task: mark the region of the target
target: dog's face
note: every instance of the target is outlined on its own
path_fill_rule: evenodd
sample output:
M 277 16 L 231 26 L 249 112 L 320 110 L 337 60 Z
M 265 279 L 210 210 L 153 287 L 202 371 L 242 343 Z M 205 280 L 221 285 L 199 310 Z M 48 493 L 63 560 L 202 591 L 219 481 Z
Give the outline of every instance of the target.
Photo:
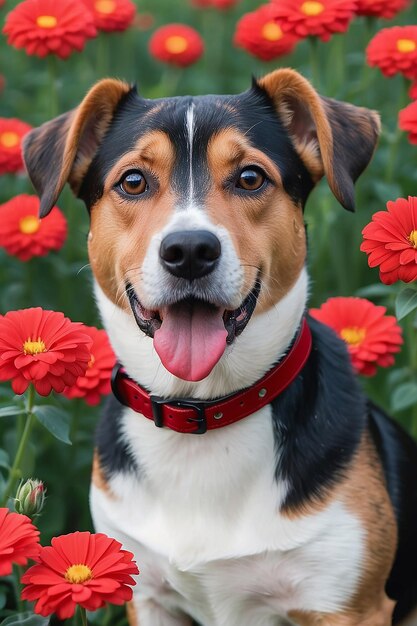
M 291 70 L 278 70 L 255 83 L 251 90 L 236 96 L 184 97 L 150 101 L 141 98 L 127 84 L 110 80 L 98 82 L 77 109 L 31 132 L 25 143 L 25 161 L 33 182 L 41 196 L 41 213 L 46 216 L 67 180 L 90 210 L 89 255 L 94 275 L 108 298 L 135 318 L 139 332 L 148 335 L 166 369 L 182 380 L 198 381 L 206 377 L 253 316 L 272 308 L 290 291 L 305 264 L 306 250 L 303 210 L 309 192 L 324 174 L 337 198 L 346 208 L 353 209 L 353 183 L 370 160 L 378 133 L 378 119 L 376 113 L 319 97 L 306 80 Z M 51 164 L 58 164 L 51 173 Z

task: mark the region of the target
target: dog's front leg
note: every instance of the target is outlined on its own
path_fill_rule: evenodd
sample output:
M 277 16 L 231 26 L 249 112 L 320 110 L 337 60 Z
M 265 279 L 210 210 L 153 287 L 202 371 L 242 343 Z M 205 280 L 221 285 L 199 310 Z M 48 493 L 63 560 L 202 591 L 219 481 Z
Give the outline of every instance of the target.
M 166 611 L 165 609 L 155 602 L 151 600 L 144 600 L 146 601 L 129 602 L 127 608 L 127 615 L 129 626 L 192 626 L 193 623 L 190 617 L 182 613 L 174 615 Z
M 363 610 L 351 610 L 335 614 L 326 614 L 313 612 L 309 613 L 300 611 L 292 611 L 289 616 L 299 626 L 392 626 L 392 614 L 396 603 L 383 594 L 377 602 Z

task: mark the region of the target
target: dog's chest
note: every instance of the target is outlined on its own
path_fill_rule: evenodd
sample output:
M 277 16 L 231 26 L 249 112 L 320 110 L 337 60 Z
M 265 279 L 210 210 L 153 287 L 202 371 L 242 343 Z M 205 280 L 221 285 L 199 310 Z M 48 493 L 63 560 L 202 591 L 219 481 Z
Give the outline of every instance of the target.
M 275 481 L 276 453 L 269 406 L 243 422 L 201 437 L 187 436 L 155 429 L 154 425 L 126 410 L 124 417 L 125 432 L 129 434 L 140 469 L 139 477 L 120 475 L 113 478 L 110 487 L 118 497 L 112 498 L 95 487 L 92 491 L 92 508 L 96 527 L 118 538 L 135 553 L 141 572 L 138 596 L 158 597 L 169 608 L 182 608 L 205 624 L 212 626 L 278 625 L 277 615 L 284 616 L 293 609 L 336 611 L 353 594 L 359 577 L 363 545 L 363 532 L 359 521 L 349 513 L 342 502 L 334 502 L 324 510 L 307 517 L 289 518 L 279 512 L 287 487 L 282 481 Z

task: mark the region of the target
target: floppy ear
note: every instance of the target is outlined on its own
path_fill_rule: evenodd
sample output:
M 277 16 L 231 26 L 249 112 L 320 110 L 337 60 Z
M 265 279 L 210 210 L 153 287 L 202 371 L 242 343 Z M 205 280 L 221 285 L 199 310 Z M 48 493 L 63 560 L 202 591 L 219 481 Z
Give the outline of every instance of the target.
M 41 200 L 40 207 L 40 217 L 46 216 L 55 204 L 66 182 L 69 182 L 73 191 L 77 193 L 83 178 L 107 130 L 118 104 L 133 90 L 128 84 L 118 80 L 104 79 L 99 82 L 91 89 L 77 108 L 56 118 L 29 132 L 23 142 L 23 156 L 29 176 Z
M 342 206 L 349 210 L 354 211 L 354 183 L 370 161 L 376 145 L 380 129 L 379 115 L 373 111 L 328 98 L 320 97 L 308 81 L 291 69 L 279 69 L 257 81 L 257 85 L 267 93 L 273 101 L 280 118 L 288 130 L 298 154 L 310 172 L 315 183 L 325 174 L 331 190 Z

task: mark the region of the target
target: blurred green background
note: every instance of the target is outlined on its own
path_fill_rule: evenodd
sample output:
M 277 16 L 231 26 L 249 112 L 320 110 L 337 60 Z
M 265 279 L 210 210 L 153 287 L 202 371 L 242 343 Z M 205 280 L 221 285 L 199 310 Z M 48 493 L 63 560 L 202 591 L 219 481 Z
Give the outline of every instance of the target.
M 410 101 L 407 95 L 409 84 L 400 77 L 385 79 L 378 70 L 367 67 L 364 55 L 365 46 L 378 29 L 392 25 L 417 23 L 417 8 L 415 3 L 391 21 L 356 18 L 347 34 L 333 37 L 330 43 L 302 41 L 292 55 L 265 63 L 234 47 L 232 39 L 237 20 L 243 14 L 260 6 L 258 0 L 243 0 L 227 11 L 194 9 L 187 0 L 138 0 L 138 22 L 124 33 L 102 34 L 89 42 L 82 53 L 74 53 L 66 62 L 56 58 L 37 59 L 7 46 L 4 36 L 0 37 L 0 73 L 5 79 L 5 87 L 0 96 L 0 116 L 18 118 L 35 126 L 77 105 L 90 86 L 99 78 L 113 76 L 137 83 L 140 93 L 147 97 L 207 93 L 236 93 L 249 88 L 252 75 L 260 76 L 278 67 L 293 67 L 309 78 L 322 94 L 373 108 L 381 112 L 383 132 L 375 158 L 357 185 L 357 211 L 353 215 L 341 209 L 323 180 L 308 201 L 305 215 L 308 226 L 312 305 L 317 306 L 333 295 L 361 295 L 386 306 L 392 314 L 398 286 L 386 287 L 379 282 L 377 270 L 368 269 L 366 255 L 359 251 L 362 229 L 375 211 L 384 209 L 386 201 L 417 194 L 417 146 L 410 145 L 405 134 L 397 130 L 397 112 Z M 0 314 L 9 310 L 35 306 L 62 311 L 73 320 L 100 326 L 92 294 L 86 247 L 88 217 L 84 205 L 65 189 L 58 203 L 69 220 L 69 237 L 62 251 L 23 263 L 0 250 Z M 30 449 L 25 460 L 25 474 L 43 479 L 48 487 L 48 498 L 45 512 L 39 523 L 45 543 L 55 534 L 92 528 L 87 504 L 93 433 L 99 409 L 92 409 L 81 400 L 71 401 L 57 396 L 52 400 L 71 414 L 73 447 L 60 444 L 39 426 L 33 434 Z M 363 379 L 363 385 L 372 398 L 396 416 L 406 428 L 417 434 L 415 403 L 417 396 L 415 323 L 407 317 L 405 331 L 406 342 L 394 368 L 382 370 L 373 379 Z M 165 66 L 151 58 L 147 50 L 148 40 L 155 28 L 171 22 L 182 22 L 194 26 L 202 35 L 206 47 L 204 55 L 196 64 L 184 70 Z M 0 204 L 20 193 L 33 193 L 29 182 L 24 174 L 0 176 Z M 3 418 L 0 422 L 0 445 L 12 455 L 15 445 L 15 418 Z M 0 407 L 13 397 L 9 384 L 0 385 Z M 109 615 L 96 618 L 98 624 L 124 622 L 120 612 L 117 619 Z M 17 2 L 8 0 L 0 10 L 0 22 Z M 405 390 L 409 395 L 408 407 L 404 399 Z

